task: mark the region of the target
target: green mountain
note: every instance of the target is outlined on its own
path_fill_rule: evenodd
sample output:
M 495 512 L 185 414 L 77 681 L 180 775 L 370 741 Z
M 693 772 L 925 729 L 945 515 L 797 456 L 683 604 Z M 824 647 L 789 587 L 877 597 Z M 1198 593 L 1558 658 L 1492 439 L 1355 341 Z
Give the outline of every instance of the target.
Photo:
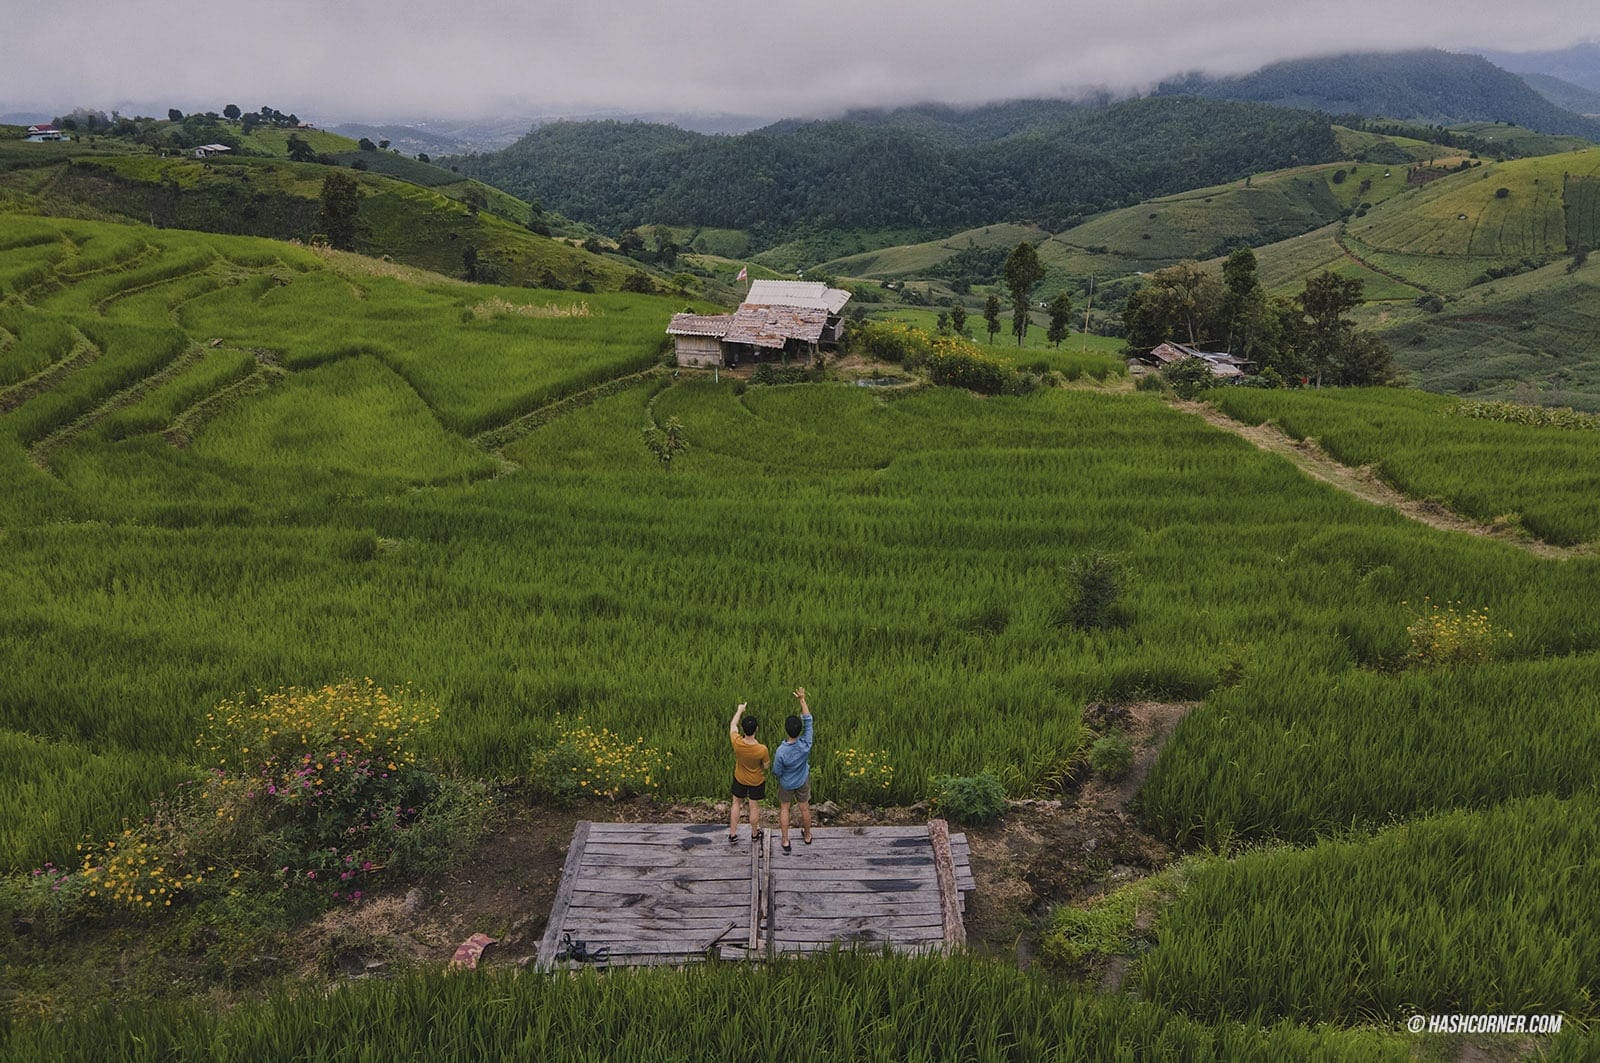
M 137 222 L 158 227 L 308 241 L 324 229 L 319 217 L 323 181 L 331 171 L 351 174 L 359 184 L 361 229 L 354 250 L 449 275 L 464 276 L 471 260 L 474 277 L 514 285 L 615 290 L 640 268 L 618 257 L 593 254 L 570 243 L 529 230 L 529 206 L 505 193 L 445 170 L 384 152 L 362 152 L 346 139 L 323 133 L 322 147 L 350 150 L 322 158 L 361 164 L 365 169 L 335 168 L 321 163 L 295 163 L 274 151 L 287 145 L 289 131 L 257 129 L 239 153 L 201 160 L 188 155 L 167 155 L 123 138 L 100 137 L 47 146 L 0 139 L 0 209 L 83 219 Z M 544 218 L 555 232 L 582 232 L 557 216 Z
M 1584 87 L 1552 76 L 1535 73 L 1522 73 L 1522 79 L 1547 99 L 1559 107 L 1592 117 L 1600 114 L 1600 91 Z
M 1479 120 L 1511 122 L 1539 132 L 1600 139 L 1600 122 L 1558 107 L 1517 77 L 1479 56 L 1427 49 L 1389 53 L 1357 53 L 1276 63 L 1244 76 L 1217 79 L 1196 75 L 1163 84 L 1160 92 L 1249 101 L 1353 115 L 1395 118 L 1445 124 Z
M 744 230 L 760 249 L 818 230 L 911 229 L 929 236 L 999 221 L 1031 222 L 1059 230 L 1088 215 L 1154 196 L 1302 163 L 1330 161 L 1339 153 L 1329 122 L 1321 116 L 1246 103 L 1175 97 L 1135 100 L 1109 105 L 1077 105 L 1059 101 L 1019 101 L 966 110 L 934 107 L 855 113 L 834 121 L 780 123 L 742 136 L 707 136 L 657 124 L 604 122 L 558 123 L 539 128 L 505 151 L 448 160 L 463 173 L 613 231 L 648 223 Z

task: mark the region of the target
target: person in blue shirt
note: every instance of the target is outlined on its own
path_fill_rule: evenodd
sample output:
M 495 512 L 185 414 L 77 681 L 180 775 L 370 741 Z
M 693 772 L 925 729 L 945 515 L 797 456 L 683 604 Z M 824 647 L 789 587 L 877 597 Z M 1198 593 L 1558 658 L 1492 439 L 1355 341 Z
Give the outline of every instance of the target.
M 798 804 L 802 829 L 802 840 L 808 845 L 812 843 L 810 803 L 809 758 L 813 743 L 813 721 L 805 689 L 801 687 L 793 691 L 800 704 L 802 715 L 786 717 L 785 726 L 788 737 L 773 753 L 772 770 L 778 784 L 780 838 L 782 851 L 790 854 L 789 828 L 791 804 Z

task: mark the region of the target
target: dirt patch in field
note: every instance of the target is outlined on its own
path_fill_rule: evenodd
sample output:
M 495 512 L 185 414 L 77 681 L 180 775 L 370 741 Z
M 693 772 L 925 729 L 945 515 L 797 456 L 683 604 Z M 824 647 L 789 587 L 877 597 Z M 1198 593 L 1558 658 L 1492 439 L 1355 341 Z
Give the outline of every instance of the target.
M 524 964 L 533 956 L 546 926 L 574 829 L 578 821 L 726 822 L 727 804 L 642 801 L 590 804 L 563 810 L 529 805 L 509 796 L 496 827 L 456 867 L 392 889 L 357 907 L 329 912 L 304 932 L 296 964 L 304 973 L 353 977 L 380 975 L 407 963 L 444 963 L 471 934 L 484 932 L 498 941 L 483 954 L 482 966 Z M 1140 703 L 1092 706 L 1085 719 L 1096 732 L 1114 727 L 1128 736 L 1136 751 L 1131 771 L 1116 783 L 1091 780 L 1059 797 L 1015 801 L 995 824 L 965 827 L 976 888 L 967 899 L 966 924 L 970 946 L 981 953 L 1009 957 L 1025 967 L 1031 962 L 1039 924 L 1055 904 L 1086 898 L 1164 867 L 1173 857 L 1165 845 L 1142 830 L 1128 807 L 1171 731 L 1195 703 Z M 927 804 L 888 808 L 814 806 L 819 825 L 920 824 L 930 818 Z M 763 826 L 776 829 L 775 810 L 763 811 Z
M 1353 467 L 1342 464 L 1324 451 L 1314 439 L 1296 440 L 1271 424 L 1249 425 L 1238 422 L 1206 403 L 1174 400 L 1173 405 L 1248 441 L 1263 450 L 1285 457 L 1309 476 L 1370 503 L 1398 511 L 1409 518 L 1440 530 L 1458 532 L 1504 542 L 1543 558 L 1562 559 L 1593 554 L 1590 547 L 1561 547 L 1541 541 L 1511 526 L 1485 523 L 1460 515 L 1434 499 L 1418 499 L 1407 496 L 1382 480 L 1370 466 Z

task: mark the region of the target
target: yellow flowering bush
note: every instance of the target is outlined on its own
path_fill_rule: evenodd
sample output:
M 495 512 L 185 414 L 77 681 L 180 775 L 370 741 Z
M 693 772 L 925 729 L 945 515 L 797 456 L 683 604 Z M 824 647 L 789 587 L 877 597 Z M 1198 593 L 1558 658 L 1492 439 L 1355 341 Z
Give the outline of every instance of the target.
M 582 798 L 601 797 L 616 800 L 659 791 L 670 768 L 670 754 L 647 745 L 641 737 L 630 741 L 610 729 L 586 724 L 581 717 L 569 722 L 556 715 L 556 738 L 547 746 L 533 753 L 527 787 L 536 798 L 563 805 Z
M 876 751 L 853 747 L 836 750 L 834 756 L 837 772 L 832 782 L 839 797 L 848 800 L 878 800 L 887 795 L 894 778 L 894 771 L 886 750 Z
M 88 907 L 157 912 L 209 882 L 239 879 L 242 868 L 336 901 L 360 902 L 369 879 L 385 869 L 429 867 L 475 834 L 490 804 L 485 786 L 438 777 L 418 756 L 414 745 L 439 713 L 408 688 L 391 691 L 365 679 L 344 681 L 313 689 L 291 688 L 221 702 L 196 745 L 216 757 L 216 767 L 160 803 L 150 818 L 103 843 L 80 846 L 82 865 L 71 873 L 48 868 L 50 893 L 70 892 Z
M 1407 662 L 1417 666 L 1478 663 L 1493 659 L 1504 645 L 1513 638 L 1512 631 L 1494 626 L 1485 609 L 1463 609 L 1458 601 L 1441 606 L 1424 597 L 1421 612 L 1408 627 L 1410 645 Z

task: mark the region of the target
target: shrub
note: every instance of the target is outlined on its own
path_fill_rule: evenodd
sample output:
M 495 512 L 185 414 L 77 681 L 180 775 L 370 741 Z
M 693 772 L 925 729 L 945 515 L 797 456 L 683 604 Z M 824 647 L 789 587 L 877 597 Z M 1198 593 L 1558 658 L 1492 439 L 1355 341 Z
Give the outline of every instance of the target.
M 986 394 L 1019 393 L 1029 386 L 1008 363 L 958 336 L 931 336 L 922 330 L 894 321 L 879 322 L 860 322 L 852 327 L 848 345 L 852 351 L 882 360 L 903 364 L 909 370 L 925 372 L 931 382 L 937 385 L 960 387 Z
M 647 745 L 641 737 L 630 742 L 609 728 L 587 725 L 581 717 L 569 725 L 558 716 L 556 722 L 557 735 L 550 745 L 533 754 L 527 788 L 535 798 L 557 804 L 567 804 L 578 799 L 597 797 L 619 800 L 659 790 L 670 770 L 670 754 Z
M 1147 373 L 1138 377 L 1135 383 L 1135 390 L 1149 392 L 1165 392 L 1170 390 L 1165 379 L 1160 373 Z
M 1123 619 L 1119 605 L 1124 577 L 1124 569 L 1119 559 L 1111 554 L 1097 553 L 1075 559 L 1068 568 L 1069 596 L 1068 601 L 1052 612 L 1051 619 L 1056 626 L 1069 626 L 1082 630 L 1102 629 L 1118 626 Z
M 974 824 L 991 822 L 1003 813 L 1006 806 L 1005 789 L 1000 779 L 992 773 L 985 772 L 975 776 L 942 776 L 934 778 L 930 804 L 936 813 L 962 823 Z
M 833 755 L 838 767 L 838 776 L 835 786 L 838 796 L 845 800 L 876 800 L 886 795 L 893 781 L 894 771 L 885 750 L 874 751 L 849 747 L 838 751 Z
M 1495 627 L 1490 621 L 1486 609 L 1462 610 L 1457 602 L 1438 607 L 1428 599 L 1424 599 L 1422 613 L 1409 625 L 1410 649 L 1406 659 L 1415 666 L 1466 664 L 1479 663 L 1493 659 L 1505 643 L 1513 637 L 1510 631 Z
M 1162 368 L 1161 375 L 1180 399 L 1191 400 L 1202 391 L 1214 385 L 1216 381 L 1212 373 L 1210 364 L 1204 359 L 1190 356 L 1169 364 Z
M 772 385 L 807 383 L 815 380 L 812 372 L 803 366 L 781 366 L 768 363 L 757 365 L 750 378 L 750 383 L 756 385 Z
M 1119 733 L 1113 732 L 1098 739 L 1092 744 L 1089 754 L 1090 765 L 1097 774 L 1106 779 L 1116 781 L 1125 778 L 1132 766 L 1133 756 L 1133 749 L 1126 737 Z
M 385 869 L 411 870 L 438 866 L 456 848 L 475 837 L 490 804 L 485 786 L 442 779 L 421 761 L 412 745 L 439 714 L 407 688 L 390 692 L 365 679 L 311 689 L 291 688 L 222 702 L 195 744 L 218 759 L 207 776 L 158 804 L 149 818 L 102 843 L 83 846 L 80 870 L 56 878 L 56 892 L 72 892 L 95 906 L 149 912 L 164 909 L 213 880 L 230 881 L 247 869 L 275 874 L 283 886 L 308 890 L 334 900 L 360 901 L 364 881 Z

